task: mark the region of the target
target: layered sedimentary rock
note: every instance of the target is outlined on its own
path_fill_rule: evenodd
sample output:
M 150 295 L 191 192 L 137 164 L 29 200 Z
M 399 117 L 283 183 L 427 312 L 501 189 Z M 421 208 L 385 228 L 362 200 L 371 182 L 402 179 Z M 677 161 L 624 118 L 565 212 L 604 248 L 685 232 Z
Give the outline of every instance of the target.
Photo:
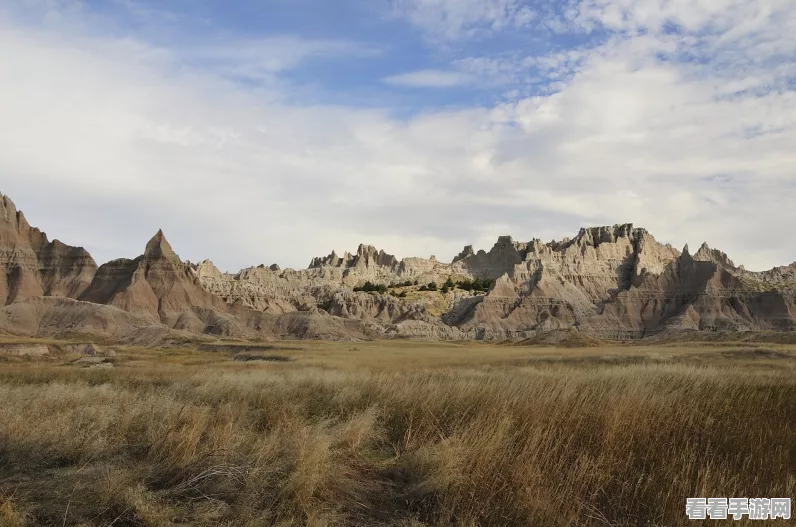
M 287 313 L 312 305 L 335 316 L 376 322 L 388 336 L 423 338 L 523 338 L 554 330 L 579 331 L 609 338 L 634 338 L 659 334 L 667 330 L 787 330 L 793 327 L 793 299 L 796 265 L 761 273 L 750 273 L 736 266 L 725 254 L 704 244 L 694 256 L 660 243 L 646 230 L 627 225 L 582 229 L 574 238 L 544 243 L 539 240 L 519 243 L 508 236 L 500 237 L 489 252 L 468 246 L 449 264 L 432 259 L 414 258 L 398 259 L 371 246 L 361 245 L 356 253 L 314 258 L 309 269 L 272 272 L 261 267 L 226 276 L 212 269 L 200 271 L 202 285 L 230 302 L 240 302 L 258 309 Z M 485 293 L 454 291 L 418 293 L 418 285 L 434 282 L 440 287 L 447 279 L 494 279 L 494 285 Z M 388 294 L 354 292 L 353 287 L 367 282 L 383 285 L 398 285 Z
M 155 343 L 168 339 L 171 335 L 169 328 L 146 317 L 130 313 L 116 307 L 79 301 L 62 297 L 37 297 L 11 304 L 0 309 L 0 331 L 11 334 L 33 337 L 83 337 L 141 344 Z
M 229 303 L 205 289 L 200 282 L 200 275 L 216 276 L 221 274 L 209 262 L 194 266 L 180 260 L 160 230 L 147 244 L 144 253 L 136 259 L 117 259 L 102 265 L 94 274 L 93 280 L 83 288 L 78 300 L 62 299 L 39 295 L 17 300 L 0 311 L 0 331 L 31 336 L 97 336 L 134 342 L 151 342 L 183 336 L 204 334 L 252 339 L 292 337 L 338 339 L 379 337 L 368 324 L 332 316 L 311 305 L 302 311 L 292 308 L 281 316 L 249 308 L 238 302 Z
M 223 312 L 229 311 L 227 304 L 204 289 L 200 284 L 195 272 L 176 255 L 160 230 L 147 244 L 143 255 L 133 260 L 123 259 L 113 260 L 100 267 L 90 285 L 80 296 L 80 300 L 94 303 L 114 306 L 131 313 L 143 315 L 172 327 L 186 322 L 186 313 L 194 312 L 198 309 L 214 309 Z
M 45 233 L 29 225 L 24 215 L 7 196 L 0 194 L 0 306 L 43 295 L 75 298 L 81 294 L 90 283 L 98 267 L 87 251 L 82 248 L 66 245 L 57 240 L 50 242 Z
M 631 338 L 649 336 L 665 331 L 736 331 L 767 330 L 790 331 L 796 329 L 796 302 L 792 291 L 777 287 L 775 282 L 752 281 L 722 253 L 704 246 L 692 257 L 687 248 L 659 274 L 647 274 L 635 285 L 605 304 L 599 316 L 591 317 L 585 328 L 595 333 L 614 338 L 624 335 Z
M 522 259 L 498 278 L 489 294 L 456 317 L 455 323 L 464 330 L 474 330 L 481 338 L 506 338 L 530 336 L 534 332 L 575 328 L 580 328 L 584 321 L 600 313 L 603 305 L 619 291 L 627 289 L 648 273 L 656 273 L 679 254 L 673 248 L 660 244 L 643 229 L 633 229 L 631 224 L 619 226 L 582 229 L 574 239 L 557 242 L 543 243 L 536 239 L 524 245 L 513 243 Z M 504 258 L 507 262 L 512 253 L 509 249 L 509 240 L 502 240 Z M 473 256 L 463 258 L 465 262 Z
M 703 244 L 695 254 L 657 242 L 649 232 L 629 224 L 581 229 L 576 236 L 559 241 L 518 241 L 502 235 L 488 252 L 467 246 L 448 264 L 433 257 L 400 259 L 370 245 L 360 245 L 356 252 L 314 258 L 306 270 L 281 269 L 277 264 L 251 267 L 234 274 L 222 273 L 209 259 L 197 264 L 181 261 L 160 231 L 153 237 L 139 258 L 114 260 L 98 268 L 85 250 L 49 241 L 41 231 L 31 227 L 6 196 L 0 200 L 0 261 L 5 271 L 0 279 L 0 332 L 42 336 L 99 334 L 114 339 L 150 341 L 194 334 L 255 339 L 290 338 L 358 339 L 365 338 L 468 339 L 534 338 L 551 332 L 572 332 L 604 338 L 640 338 L 692 331 L 791 331 L 796 329 L 796 263 L 763 272 L 750 272 L 738 266 L 724 253 Z

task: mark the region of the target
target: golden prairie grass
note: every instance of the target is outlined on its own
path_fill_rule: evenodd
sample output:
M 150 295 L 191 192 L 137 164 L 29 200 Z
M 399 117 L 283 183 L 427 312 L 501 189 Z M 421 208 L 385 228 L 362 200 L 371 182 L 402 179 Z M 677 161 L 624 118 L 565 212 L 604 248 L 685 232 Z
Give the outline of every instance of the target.
M 13 497 L 6 497 L 0 496 L 0 525 L 7 527 L 23 527 L 31 523 L 31 518 L 23 511 L 18 508 L 14 502 Z
M 580 350 L 397 342 L 286 345 L 291 349 L 258 351 L 291 358 L 292 362 L 232 362 L 232 351 L 119 350 L 113 370 L 78 369 L 66 360 L 0 363 L 0 525 L 160 526 L 181 525 L 257 526 L 261 525 L 514 526 L 691 525 L 684 513 L 686 497 L 794 497 L 796 493 L 796 381 L 793 351 L 787 348 L 631 347 Z

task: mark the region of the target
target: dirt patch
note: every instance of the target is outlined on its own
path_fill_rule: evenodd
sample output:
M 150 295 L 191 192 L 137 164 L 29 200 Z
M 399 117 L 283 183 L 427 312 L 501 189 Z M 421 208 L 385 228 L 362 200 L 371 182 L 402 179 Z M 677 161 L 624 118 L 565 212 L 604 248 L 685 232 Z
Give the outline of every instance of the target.
M 290 362 L 296 360 L 291 357 L 280 355 L 267 354 L 259 352 L 252 352 L 247 351 L 238 353 L 234 356 L 233 360 L 240 362 L 260 361 L 269 362 L 275 362 L 279 363 L 286 362 Z
M 252 353 L 276 351 L 300 351 L 304 348 L 278 344 L 243 344 L 239 345 L 231 344 L 203 344 L 195 348 L 201 351 L 221 352 L 244 353 Z
M 512 345 L 523 346 L 539 345 L 548 346 L 553 345 L 553 346 L 569 348 L 594 347 L 602 347 L 608 345 L 608 341 L 586 334 L 567 331 L 554 331 L 534 336 L 520 341 L 512 343 Z
M 69 353 L 78 353 L 90 357 L 115 357 L 115 350 L 108 348 L 101 348 L 93 343 L 82 343 L 80 344 L 72 344 L 63 346 L 63 350 Z
M 72 362 L 71 364 L 79 367 L 86 368 L 109 368 L 113 367 L 113 359 L 109 357 L 91 356 L 85 356 L 87 357 L 82 357 Z

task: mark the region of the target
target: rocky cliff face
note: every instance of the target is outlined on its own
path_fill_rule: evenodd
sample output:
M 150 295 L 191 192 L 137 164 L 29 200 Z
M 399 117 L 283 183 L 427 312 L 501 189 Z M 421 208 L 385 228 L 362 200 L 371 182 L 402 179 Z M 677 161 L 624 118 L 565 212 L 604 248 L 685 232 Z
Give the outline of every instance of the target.
M 535 332 L 576 328 L 580 329 L 585 321 L 601 313 L 603 306 L 621 291 L 629 289 L 645 276 L 658 273 L 679 254 L 671 247 L 659 243 L 643 229 L 634 229 L 631 224 L 619 226 L 582 229 L 574 239 L 557 242 L 543 243 L 537 240 L 524 244 L 514 244 L 524 259 L 498 278 L 493 290 L 458 323 L 464 329 L 474 329 L 482 336 L 496 338 L 528 336 Z
M 57 240 L 50 242 L 45 233 L 29 225 L 23 213 L 17 210 L 13 202 L 6 196 L 0 194 L 0 306 L 44 295 L 75 298 L 83 292 L 91 281 L 97 268 L 96 263 L 84 248 L 68 246 Z
M 727 256 L 704 245 L 696 255 L 690 255 L 687 246 L 677 259 L 669 263 L 660 274 L 648 274 L 637 284 L 605 303 L 600 314 L 589 319 L 585 325 L 587 330 L 603 336 L 635 338 L 654 335 L 666 331 L 735 331 L 768 330 L 790 331 L 796 328 L 796 305 L 794 295 L 772 281 L 767 283 L 763 281 L 753 284 L 746 280 L 744 272 L 734 267 Z
M 333 267 L 346 269 L 351 268 L 357 268 L 364 269 L 372 267 L 385 267 L 395 270 L 398 264 L 398 260 L 392 255 L 386 253 L 382 250 L 378 250 L 374 247 L 369 245 L 360 244 L 355 255 L 345 252 L 343 257 L 338 257 L 334 251 L 327 257 L 317 257 L 312 260 L 309 267 L 314 268 Z
M 574 238 L 544 243 L 539 240 L 519 243 L 508 236 L 500 237 L 488 252 L 468 246 L 448 265 L 435 259 L 409 258 L 401 260 L 363 244 L 355 254 L 335 255 L 314 259 L 309 270 L 272 272 L 264 269 L 247 269 L 235 275 L 222 275 L 216 270 L 201 272 L 201 284 L 230 302 L 241 302 L 256 309 L 286 313 L 313 306 L 334 316 L 374 322 L 388 335 L 422 338 L 522 338 L 553 330 L 580 331 L 607 338 L 639 338 L 668 331 L 703 330 L 789 330 L 793 325 L 792 307 L 796 280 L 796 265 L 761 273 L 749 273 L 737 267 L 725 254 L 704 244 L 694 256 L 659 243 L 648 231 L 628 225 L 582 229 Z M 419 291 L 421 285 L 436 282 L 438 289 L 449 279 L 456 281 L 478 279 L 495 281 L 487 293 L 466 292 L 455 288 L 453 292 Z M 353 288 L 367 282 L 391 287 L 388 294 L 353 292 Z
M 314 258 L 307 269 L 297 270 L 261 265 L 232 274 L 222 273 L 209 259 L 197 264 L 181 261 L 160 231 L 149 242 L 140 258 L 114 260 L 98 268 L 85 250 L 48 241 L 45 235 L 30 225 L 5 196 L 0 203 L 0 262 L 6 271 L 0 281 L 0 331 L 50 335 L 96 331 L 114 337 L 142 335 L 161 338 L 175 332 L 255 338 L 319 338 L 336 339 L 400 337 L 422 339 L 497 339 L 534 337 L 552 331 L 574 331 L 605 338 L 639 338 L 688 331 L 796 330 L 796 264 L 755 273 L 736 266 L 728 256 L 704 243 L 694 255 L 657 242 L 651 234 L 630 224 L 582 229 L 573 238 L 545 243 L 537 239 L 522 243 L 503 235 L 488 252 L 468 246 L 449 264 L 430 258 L 398 258 L 370 245 L 360 245 L 355 253 Z
M 223 312 L 229 311 L 228 305 L 204 289 L 190 266 L 182 262 L 174 252 L 160 230 L 147 244 L 143 255 L 133 260 L 124 259 L 114 260 L 100 267 L 90 285 L 79 298 L 83 301 L 114 306 L 128 312 L 147 316 L 168 326 L 184 329 L 205 330 L 203 323 L 195 317 L 196 309 L 213 309 Z

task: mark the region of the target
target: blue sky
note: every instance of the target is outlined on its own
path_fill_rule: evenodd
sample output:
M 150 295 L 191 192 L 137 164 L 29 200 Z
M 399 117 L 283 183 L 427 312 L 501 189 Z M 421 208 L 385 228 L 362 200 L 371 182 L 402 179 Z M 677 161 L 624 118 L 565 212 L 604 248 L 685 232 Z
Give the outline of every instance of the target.
M 11 52 L 0 55 L 0 192 L 9 194 L 32 222 L 65 242 L 84 245 L 100 260 L 139 254 L 150 235 L 162 227 L 182 258 L 210 258 L 227 270 L 263 263 L 302 267 L 316 254 L 354 249 L 362 241 L 401 256 L 430 256 L 448 260 L 467 244 L 488 248 L 500 234 L 523 240 L 571 237 L 580 226 L 633 222 L 673 245 L 710 243 L 753 269 L 796 261 L 796 244 L 789 240 L 796 179 L 796 6 L 792 0 L 569 0 L 565 2 L 508 0 L 0 0 L 0 47 Z
M 498 12 L 472 17 L 468 14 L 472 2 L 451 12 L 455 2 L 406 2 L 347 0 L 328 2 L 320 0 L 266 0 L 212 1 L 94 0 L 85 2 L 81 10 L 103 16 L 95 31 L 108 37 L 143 39 L 155 46 L 174 51 L 183 65 L 205 69 L 252 88 L 278 80 L 291 86 L 289 101 L 293 104 L 333 103 L 390 109 L 402 115 L 438 108 L 493 104 L 518 97 L 518 93 L 548 92 L 551 84 L 539 69 L 532 66 L 496 74 L 477 68 L 476 61 L 518 61 L 591 45 L 605 39 L 606 32 L 598 30 L 561 33 L 547 27 L 551 20 L 543 20 L 530 9 L 544 8 L 548 17 L 562 16 L 563 7 L 554 3 L 495 2 Z

